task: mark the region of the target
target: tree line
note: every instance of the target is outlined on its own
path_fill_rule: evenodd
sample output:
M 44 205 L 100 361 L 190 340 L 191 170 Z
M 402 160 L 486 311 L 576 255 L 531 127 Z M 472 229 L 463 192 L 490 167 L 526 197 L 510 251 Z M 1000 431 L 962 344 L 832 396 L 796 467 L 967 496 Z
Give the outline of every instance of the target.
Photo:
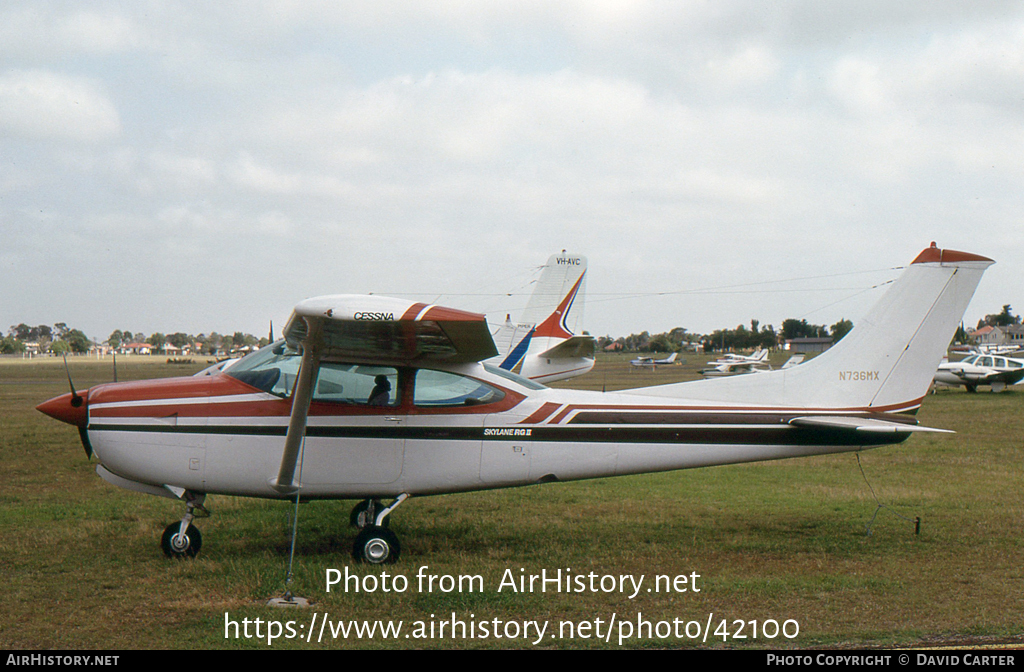
M 148 344 L 155 352 L 169 344 L 179 348 L 188 347 L 193 353 L 210 355 L 225 354 L 250 346 L 262 346 L 269 343 L 268 337 L 261 338 L 239 331 L 229 335 L 213 332 L 194 335 L 178 332 L 172 334 L 154 333 L 148 336 L 144 333 L 117 329 L 102 344 L 116 351 L 125 349 L 132 344 Z M 56 354 L 87 353 L 95 344 L 80 330 L 71 328 L 64 322 L 53 325 L 41 325 L 31 326 L 23 323 L 9 328 L 7 336 L 0 338 L 0 354 L 21 354 L 29 351 L 29 344 L 37 344 L 39 352 Z
M 664 333 L 651 335 L 648 331 L 617 338 L 606 336 L 598 339 L 598 347 L 604 349 L 616 343 L 622 351 L 641 352 L 678 352 L 699 343 L 705 352 L 779 347 L 788 340 L 799 338 L 831 338 L 834 343 L 842 339 L 855 325 L 845 318 L 830 326 L 812 324 L 803 319 L 785 319 L 778 330 L 772 325 L 762 326 L 756 318 L 751 320 L 749 328 L 742 324 L 733 329 L 720 329 L 705 335 L 690 333 L 687 329 L 678 327 Z M 1000 312 L 987 315 L 978 322 L 977 330 L 987 326 L 1009 326 L 1022 324 L 1022 318 L 1012 312 L 1012 306 L 1006 303 Z M 961 326 L 954 337 L 954 342 L 970 343 L 970 334 Z
M 999 327 L 1018 325 L 1021 324 L 1021 317 L 1012 313 L 1012 307 L 1009 303 L 1002 307 L 1002 312 L 987 315 L 978 322 L 977 329 L 980 329 L 986 326 Z
M 733 329 L 720 329 L 705 335 L 693 333 L 684 328 L 678 327 L 666 332 L 652 335 L 648 332 L 617 338 L 606 336 L 598 339 L 598 347 L 604 349 L 614 344 L 623 351 L 640 352 L 679 352 L 686 348 L 698 345 L 706 352 L 779 347 L 788 340 L 798 338 L 830 337 L 836 343 L 854 327 L 850 320 L 843 319 L 830 326 L 810 324 L 805 320 L 788 319 L 783 321 L 780 330 L 771 325 L 762 326 L 758 319 L 752 319 L 749 327 L 742 324 Z
M 705 352 L 778 347 L 793 338 L 828 337 L 838 343 L 853 327 L 853 323 L 845 318 L 830 326 L 811 324 L 805 319 L 785 319 L 778 330 L 772 325 L 762 326 L 756 318 L 751 320 L 749 328 L 742 324 L 733 329 L 720 329 L 705 335 L 690 332 L 681 326 L 660 334 L 651 334 L 647 331 L 622 337 L 603 336 L 597 339 L 600 350 L 615 345 L 625 352 L 677 352 L 699 344 Z M 147 334 L 119 329 L 113 331 L 104 343 L 114 350 L 120 350 L 132 343 L 145 343 L 158 350 L 168 343 L 182 349 L 188 346 L 194 353 L 209 355 L 225 354 L 250 346 L 264 346 L 270 342 L 268 337 L 261 338 L 239 331 L 230 335 L 214 332 L 191 335 L 183 332 Z M 46 325 L 29 326 L 23 323 L 9 328 L 8 335 L 0 339 L 0 354 L 20 354 L 26 352 L 28 343 L 37 343 L 41 351 L 55 354 L 88 352 L 94 343 L 80 330 L 71 328 L 61 321 L 52 326 Z M 1021 324 L 1022 318 L 1012 313 L 1012 306 L 1006 303 L 1000 312 L 987 315 L 979 321 L 977 329 L 987 326 L 1007 326 Z M 960 342 L 967 342 L 968 336 L 961 326 L 954 339 Z

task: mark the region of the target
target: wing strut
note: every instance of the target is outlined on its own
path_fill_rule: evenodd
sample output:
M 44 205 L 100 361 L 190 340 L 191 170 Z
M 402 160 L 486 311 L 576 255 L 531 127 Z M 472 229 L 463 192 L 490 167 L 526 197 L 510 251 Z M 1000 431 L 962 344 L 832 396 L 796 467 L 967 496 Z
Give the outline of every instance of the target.
M 294 481 L 294 477 L 300 450 L 306 429 L 309 407 L 312 395 L 313 383 L 319 370 L 322 341 L 320 337 L 322 324 L 322 320 L 305 318 L 307 333 L 302 342 L 303 353 L 297 380 L 292 397 L 292 407 L 282 460 L 278 476 L 271 484 L 278 491 L 284 493 L 294 493 L 299 486 Z

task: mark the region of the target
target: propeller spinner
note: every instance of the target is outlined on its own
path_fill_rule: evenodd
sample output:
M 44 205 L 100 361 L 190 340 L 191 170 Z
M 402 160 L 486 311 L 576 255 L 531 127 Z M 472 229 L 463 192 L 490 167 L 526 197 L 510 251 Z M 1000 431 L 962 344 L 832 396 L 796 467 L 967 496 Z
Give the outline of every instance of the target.
M 87 398 L 88 390 L 86 390 L 84 396 L 75 389 L 65 357 L 64 361 L 69 384 L 70 392 L 51 399 L 36 406 L 37 410 L 53 418 L 77 427 L 87 457 L 91 458 L 93 452 L 86 430 L 88 422 Z

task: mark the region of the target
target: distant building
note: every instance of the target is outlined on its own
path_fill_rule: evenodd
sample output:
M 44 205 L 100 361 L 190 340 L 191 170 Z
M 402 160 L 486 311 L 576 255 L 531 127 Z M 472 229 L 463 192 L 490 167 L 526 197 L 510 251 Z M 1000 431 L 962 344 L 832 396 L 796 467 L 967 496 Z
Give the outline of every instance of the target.
M 994 327 L 987 325 L 976 330 L 968 332 L 968 337 L 972 339 L 975 343 L 982 344 L 990 344 L 989 339 L 994 338 L 993 333 L 993 328 Z
M 152 353 L 152 345 L 144 342 L 137 342 L 135 343 L 122 343 L 120 350 L 121 354 L 141 354 L 148 355 Z
M 1006 326 L 986 326 L 968 334 L 973 339 L 977 345 L 996 346 L 1004 346 L 1011 345 L 1024 346 L 1024 325 L 1017 324 Z
M 787 339 L 785 343 L 785 349 L 795 354 L 814 354 L 823 352 L 830 348 L 834 340 L 830 337 L 807 337 L 803 338 Z

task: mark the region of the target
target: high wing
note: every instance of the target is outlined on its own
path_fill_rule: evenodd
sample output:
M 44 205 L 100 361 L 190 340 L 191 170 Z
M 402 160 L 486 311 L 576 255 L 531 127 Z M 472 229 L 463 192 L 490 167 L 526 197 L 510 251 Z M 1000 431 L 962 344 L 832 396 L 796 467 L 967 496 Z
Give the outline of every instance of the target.
M 341 357 L 368 363 L 387 362 L 405 363 L 435 361 L 454 363 L 478 362 L 498 354 L 483 315 L 425 303 L 370 295 L 334 295 L 307 299 L 297 305 L 284 331 L 285 340 L 293 347 L 304 345 L 314 323 L 320 326 L 320 342 L 316 344 L 324 358 Z
M 285 339 L 291 347 L 302 350 L 302 359 L 292 398 L 292 406 L 279 475 L 270 484 L 279 491 L 288 493 L 296 491 L 295 473 L 305 432 L 313 387 L 322 359 L 339 357 L 366 363 L 476 362 L 496 355 L 497 351 L 483 315 L 429 304 L 385 297 L 358 295 L 334 295 L 307 299 L 297 305 L 284 331 Z

